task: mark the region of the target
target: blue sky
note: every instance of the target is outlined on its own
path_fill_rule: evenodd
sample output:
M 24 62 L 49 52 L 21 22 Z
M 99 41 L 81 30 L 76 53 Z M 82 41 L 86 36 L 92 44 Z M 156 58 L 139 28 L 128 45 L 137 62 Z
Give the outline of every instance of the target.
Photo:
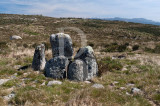
M 45 16 L 60 17 L 76 17 L 91 18 L 95 17 L 100 18 L 122 17 L 123 18 L 144 18 L 149 19 L 160 22 L 160 0 L 0 0 L 0 13 L 20 14 L 41 14 Z

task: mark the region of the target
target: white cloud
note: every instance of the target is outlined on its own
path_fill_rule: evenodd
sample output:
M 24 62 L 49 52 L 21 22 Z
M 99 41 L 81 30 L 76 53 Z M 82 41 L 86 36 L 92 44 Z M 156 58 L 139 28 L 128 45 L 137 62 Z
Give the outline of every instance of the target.
M 132 18 L 137 17 L 147 18 L 155 20 L 159 20 L 160 12 L 160 1 L 158 0 L 1 0 L 0 3 L 1 4 L 5 4 L 22 5 L 26 5 L 25 7 L 21 6 L 21 7 L 16 6 L 14 7 L 16 8 L 12 7 L 13 10 L 13 8 L 21 13 L 26 12 L 23 14 L 40 14 L 49 16 L 60 17 L 74 17 L 72 16 L 79 17 L 116 17 L 114 16 L 123 17 L 127 17 Z M 7 7 L 9 11 L 9 9 L 11 7 Z

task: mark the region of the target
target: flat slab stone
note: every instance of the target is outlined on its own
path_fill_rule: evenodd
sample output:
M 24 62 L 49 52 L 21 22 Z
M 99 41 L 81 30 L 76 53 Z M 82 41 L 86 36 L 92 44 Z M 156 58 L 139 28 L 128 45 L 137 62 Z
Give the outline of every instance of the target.
M 49 81 L 47 85 L 48 86 L 57 85 L 61 85 L 63 83 L 60 81 Z

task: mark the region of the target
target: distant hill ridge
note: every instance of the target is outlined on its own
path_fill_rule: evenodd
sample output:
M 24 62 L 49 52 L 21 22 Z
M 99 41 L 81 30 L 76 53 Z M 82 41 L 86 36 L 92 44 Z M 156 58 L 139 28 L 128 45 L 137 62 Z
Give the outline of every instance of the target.
M 126 18 L 114 17 L 116 18 L 91 18 L 94 19 L 99 19 L 104 20 L 117 21 L 131 22 L 137 23 L 148 24 L 156 25 L 160 26 L 160 22 L 158 22 L 150 20 L 143 18 L 134 18 L 130 19 Z

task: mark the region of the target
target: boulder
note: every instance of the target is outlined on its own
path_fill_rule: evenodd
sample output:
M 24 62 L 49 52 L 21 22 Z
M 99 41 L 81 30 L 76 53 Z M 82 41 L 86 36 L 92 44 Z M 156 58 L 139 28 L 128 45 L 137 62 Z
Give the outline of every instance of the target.
M 56 79 L 61 79 L 66 78 L 66 74 L 67 68 L 69 63 L 68 58 L 67 58 L 64 56 L 59 56 L 55 57 L 47 62 L 45 68 L 45 75 L 46 77 L 50 77 Z
M 53 57 L 60 56 L 60 55 L 65 56 L 68 58 L 71 58 L 73 54 L 72 40 L 70 36 L 67 34 L 61 33 L 57 33 L 59 34 L 52 34 L 50 37 L 50 42 L 52 47 L 52 51 Z
M 42 44 L 36 47 L 34 55 L 32 64 L 32 68 L 36 71 L 39 71 L 37 70 L 42 71 L 43 71 L 45 67 L 46 62 L 45 57 L 45 48 L 44 44 Z
M 79 59 L 83 61 L 85 64 L 84 65 L 86 66 L 84 66 L 86 70 L 86 72 L 88 76 L 86 80 L 90 80 L 91 79 L 95 76 L 97 76 L 98 72 L 98 67 L 95 56 L 94 57 L 94 52 L 91 46 L 85 46 L 87 47 L 80 48 L 77 53 L 75 57 L 75 59 Z
M 22 39 L 20 36 L 14 35 L 10 37 L 10 40 L 15 40 Z
M 87 72 L 85 68 L 86 68 L 85 65 L 85 63 L 81 60 L 77 60 L 79 59 L 76 60 L 69 65 L 69 67 L 67 75 L 69 80 L 80 81 L 85 81 L 87 78 Z

